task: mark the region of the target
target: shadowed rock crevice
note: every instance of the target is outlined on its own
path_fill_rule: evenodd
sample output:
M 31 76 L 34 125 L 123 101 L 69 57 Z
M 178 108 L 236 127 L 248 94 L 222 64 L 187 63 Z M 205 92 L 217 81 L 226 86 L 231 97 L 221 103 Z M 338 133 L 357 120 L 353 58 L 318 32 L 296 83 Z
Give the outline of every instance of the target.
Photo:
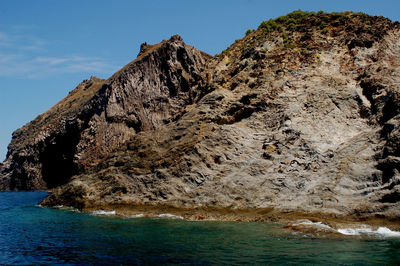
M 63 135 L 59 135 L 52 139 L 46 139 L 45 144 L 45 148 L 41 154 L 39 159 L 42 163 L 42 177 L 46 185 L 46 187 L 51 189 L 64 184 L 68 182 L 71 176 L 72 176 L 78 172 L 78 167 L 74 161 L 74 157 L 76 150 L 76 146 L 79 142 L 79 128 L 76 121 L 68 121 L 66 125 L 66 133 Z

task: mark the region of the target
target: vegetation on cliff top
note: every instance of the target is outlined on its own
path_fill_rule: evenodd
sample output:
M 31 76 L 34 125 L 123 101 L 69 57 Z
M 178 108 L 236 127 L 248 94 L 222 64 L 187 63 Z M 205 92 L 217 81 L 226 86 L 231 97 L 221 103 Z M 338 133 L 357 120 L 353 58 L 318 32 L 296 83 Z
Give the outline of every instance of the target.
M 348 11 L 344 12 L 340 12 L 324 13 L 323 11 L 315 12 L 307 12 L 300 10 L 298 10 L 277 18 L 264 21 L 259 25 L 258 29 L 260 29 L 267 34 L 274 31 L 278 31 L 281 32 L 286 29 L 288 31 L 302 31 L 304 26 L 315 27 L 322 31 L 328 26 L 337 26 L 345 24 L 346 21 L 353 18 L 358 18 L 362 23 L 370 26 L 375 18 L 384 18 L 382 17 L 373 17 L 361 12 L 356 13 Z
M 313 46 L 304 42 L 295 42 L 292 34 L 299 33 L 304 33 L 312 31 L 324 36 L 336 36 L 340 34 L 339 31 L 343 30 L 360 34 L 367 32 L 373 32 L 378 38 L 384 35 L 385 28 L 388 24 L 392 24 L 390 20 L 381 16 L 371 16 L 361 12 L 338 12 L 326 13 L 322 11 L 316 12 L 309 12 L 298 10 L 283 16 L 263 21 L 256 30 L 248 29 L 245 34 L 245 37 L 240 40 L 236 40 L 234 45 L 242 41 L 249 42 L 249 40 L 255 38 L 259 41 L 269 38 L 283 38 L 283 48 L 304 48 L 311 50 Z M 233 45 L 215 56 L 225 56 Z M 394 23 L 398 25 L 398 21 Z

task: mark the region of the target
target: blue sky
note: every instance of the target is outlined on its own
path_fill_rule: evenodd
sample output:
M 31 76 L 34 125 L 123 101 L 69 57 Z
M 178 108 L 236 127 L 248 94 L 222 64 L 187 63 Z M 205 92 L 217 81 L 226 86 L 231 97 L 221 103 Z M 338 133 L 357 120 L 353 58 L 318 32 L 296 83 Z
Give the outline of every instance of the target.
M 88 79 L 91 75 L 106 78 L 137 56 L 141 42 L 156 43 L 177 33 L 181 35 L 185 42 L 213 55 L 222 51 L 237 39 L 242 37 L 248 28 L 254 29 L 264 20 L 276 17 L 298 9 L 306 11 L 360 11 L 373 15 L 382 15 L 396 21 L 400 20 L 400 1 L 357 1 L 322 1 L 290 1 L 286 0 L 274 1 L 242 0 L 232 1 L 222 0 L 184 1 L 164 0 L 142 1 L 115 0 L 109 1 L 95 0 L 1 0 L 0 7 L 0 161 L 4 160 L 12 132 L 45 111 L 64 97 L 84 79 Z

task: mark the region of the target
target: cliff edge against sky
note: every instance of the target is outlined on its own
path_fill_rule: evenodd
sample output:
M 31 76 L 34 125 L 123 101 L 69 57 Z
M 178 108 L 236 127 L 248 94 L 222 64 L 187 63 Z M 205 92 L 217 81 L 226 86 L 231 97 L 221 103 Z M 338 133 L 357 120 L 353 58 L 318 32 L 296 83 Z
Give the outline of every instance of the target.
M 0 185 L 3 190 L 52 189 L 52 195 L 44 201 L 44 206 L 66 205 L 84 209 L 115 209 L 156 208 L 242 210 L 264 210 L 264 215 L 276 211 L 282 213 L 294 212 L 363 218 L 382 217 L 398 220 L 400 216 L 400 129 L 399 124 L 400 68 L 400 25 L 382 17 L 373 17 L 360 13 L 316 13 L 297 11 L 284 16 L 263 22 L 257 30 L 251 31 L 220 54 L 213 57 L 185 44 L 178 35 L 155 45 L 143 44 L 137 59 L 105 81 L 94 77 L 82 83 L 65 98 L 51 109 L 15 132 L 6 159 L 0 171 Z

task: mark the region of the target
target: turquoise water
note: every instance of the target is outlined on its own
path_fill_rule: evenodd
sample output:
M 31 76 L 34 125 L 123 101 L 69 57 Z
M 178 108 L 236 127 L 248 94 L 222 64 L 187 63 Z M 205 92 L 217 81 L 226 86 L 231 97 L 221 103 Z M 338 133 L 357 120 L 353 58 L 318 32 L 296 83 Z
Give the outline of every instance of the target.
M 387 265 L 400 263 L 400 238 L 372 238 L 354 237 L 343 239 L 319 239 L 312 236 L 296 235 L 283 229 L 281 224 L 220 222 L 192 222 L 180 220 L 150 218 L 121 218 L 84 214 L 71 211 L 37 207 L 36 204 L 48 194 L 44 192 L 0 192 L 0 264 L 173 264 L 177 263 L 202 265 L 215 264 L 329 264 L 360 265 Z

